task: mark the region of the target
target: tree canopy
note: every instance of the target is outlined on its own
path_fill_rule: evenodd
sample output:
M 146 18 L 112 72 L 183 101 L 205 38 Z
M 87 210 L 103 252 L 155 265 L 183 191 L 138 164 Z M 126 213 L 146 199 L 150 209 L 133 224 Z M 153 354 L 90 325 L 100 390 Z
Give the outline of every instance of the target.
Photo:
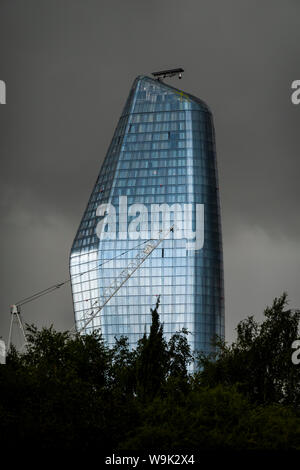
M 0 367 L 0 438 L 3 445 L 29 445 L 33 442 L 43 449 L 102 449 L 118 451 L 136 451 L 189 449 L 208 450 L 216 449 L 233 450 L 300 450 L 300 367 L 291 362 L 291 344 L 297 338 L 300 314 L 287 308 L 287 298 L 284 294 L 266 309 L 264 321 L 260 324 L 251 316 L 237 325 L 237 340 L 230 346 L 217 337 L 215 355 L 208 356 L 190 351 L 186 330 L 178 331 L 167 342 L 159 318 L 159 298 L 152 312 L 152 324 L 149 334 L 144 334 L 135 349 L 129 348 L 127 337 L 117 338 L 113 348 L 108 347 L 99 332 L 72 336 L 67 332 L 57 332 L 52 327 L 39 330 L 33 325 L 27 327 L 28 348 L 21 354 L 12 348 L 7 357 L 7 364 Z M 197 365 L 196 372 L 191 372 L 193 363 Z

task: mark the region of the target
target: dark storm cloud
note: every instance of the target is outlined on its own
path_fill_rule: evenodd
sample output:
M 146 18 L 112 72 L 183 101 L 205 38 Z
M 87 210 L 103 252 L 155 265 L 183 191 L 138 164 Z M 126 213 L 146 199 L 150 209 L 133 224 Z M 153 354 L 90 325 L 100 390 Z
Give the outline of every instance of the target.
M 261 309 L 284 289 L 289 290 L 293 304 L 300 305 L 297 284 L 299 276 L 299 241 L 300 223 L 298 215 L 299 189 L 299 138 L 300 108 L 290 103 L 290 83 L 299 78 L 300 8 L 298 2 L 270 0 L 262 2 L 246 0 L 208 1 L 66 1 L 2 1 L 0 5 L 0 78 L 7 83 L 7 105 L 0 107 L 1 201 L 1 304 L 0 335 L 7 333 L 9 304 L 68 276 L 68 256 L 71 243 L 135 75 L 181 65 L 187 70 L 183 80 L 174 84 L 205 100 L 214 112 L 216 129 L 224 235 L 227 334 L 229 339 L 236 321 Z M 70 328 L 73 320 L 70 294 L 67 289 L 24 308 L 25 320 L 48 324 L 52 322 L 59 328 Z

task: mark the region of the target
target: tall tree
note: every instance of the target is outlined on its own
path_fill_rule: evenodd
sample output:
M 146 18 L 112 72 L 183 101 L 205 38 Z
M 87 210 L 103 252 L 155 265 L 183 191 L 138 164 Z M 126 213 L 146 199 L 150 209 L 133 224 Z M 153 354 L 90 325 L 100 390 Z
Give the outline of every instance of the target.
M 218 350 L 214 358 L 203 356 L 199 356 L 201 369 L 199 376 L 200 382 L 212 387 L 220 383 L 227 385 L 238 384 L 240 390 L 252 400 L 261 403 L 280 403 L 300 407 L 300 368 L 293 364 L 291 358 L 292 352 L 291 348 L 293 341 L 297 340 L 300 316 L 300 311 L 287 308 L 288 303 L 286 292 L 281 297 L 275 298 L 271 307 L 267 307 L 264 312 L 265 320 L 260 324 L 251 316 L 237 325 L 237 340 L 231 346 L 227 346 L 223 341 L 217 341 Z
M 151 309 L 152 321 L 149 336 L 145 332 L 143 337 L 139 340 L 136 353 L 137 355 L 136 369 L 137 383 L 137 394 L 143 399 L 147 400 L 151 399 L 161 391 L 163 385 L 169 370 L 169 357 L 166 340 L 164 339 L 163 332 L 163 325 L 160 323 L 159 318 L 158 310 L 160 302 L 160 298 L 158 296 L 155 308 Z

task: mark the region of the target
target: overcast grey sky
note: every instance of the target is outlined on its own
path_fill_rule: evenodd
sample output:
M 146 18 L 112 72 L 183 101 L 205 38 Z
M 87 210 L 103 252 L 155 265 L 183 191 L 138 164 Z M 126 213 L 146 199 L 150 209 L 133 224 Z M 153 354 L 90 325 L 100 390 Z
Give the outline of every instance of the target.
M 300 106 L 291 105 L 291 81 L 300 78 L 299 59 L 300 37 L 300 3 L 296 0 L 119 0 L 100 1 L 94 0 L 0 0 L 0 78 L 7 83 L 7 104 L 0 106 L 1 199 L 0 333 L 6 340 L 10 320 L 9 305 L 41 289 L 68 277 L 68 260 L 70 247 L 126 99 L 135 76 L 162 69 L 181 66 L 187 71 L 181 81 L 173 79 L 169 83 L 201 98 L 209 104 L 215 119 L 221 198 L 225 266 L 226 338 L 232 340 L 237 322 L 252 313 L 259 319 L 265 306 L 286 289 L 292 307 L 300 307 L 299 279 L 300 275 L 299 162 L 300 136 Z M 67 287 L 24 307 L 23 315 L 26 322 L 66 329 L 74 325 L 70 289 Z

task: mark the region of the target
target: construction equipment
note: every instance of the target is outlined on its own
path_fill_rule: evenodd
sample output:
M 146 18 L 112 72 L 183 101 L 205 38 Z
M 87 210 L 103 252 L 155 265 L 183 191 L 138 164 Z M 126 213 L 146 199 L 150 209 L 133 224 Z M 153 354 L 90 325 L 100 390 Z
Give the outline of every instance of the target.
M 103 294 L 100 299 L 93 304 L 93 306 L 98 305 L 95 310 L 93 310 L 88 316 L 88 318 L 83 319 L 84 323 L 77 332 L 82 333 L 93 319 L 97 316 L 109 301 L 144 262 L 151 254 L 174 229 L 174 226 L 172 226 L 164 232 L 160 231 L 161 237 L 157 239 L 150 240 L 143 249 L 138 252 L 134 259 L 130 262 L 126 268 L 122 270 L 118 277 L 114 279 L 113 283 L 109 287 L 105 288 Z M 76 331 L 76 326 L 74 326 L 71 331 L 72 332 Z
M 164 78 L 168 77 L 170 78 L 176 75 L 178 75 L 178 78 L 181 79 L 183 74 L 184 70 L 183 68 L 177 68 L 175 69 L 171 69 L 155 72 L 152 73 L 153 76 L 158 80 L 164 79 Z
M 24 328 L 20 311 L 20 306 L 14 304 L 10 306 L 11 318 L 9 333 L 7 347 L 7 351 L 9 351 L 11 344 L 12 333 L 14 322 L 15 324 L 16 321 L 19 326 L 22 335 L 24 339 L 24 342 L 23 347 L 27 344 L 27 340 Z
M 92 307 L 96 308 L 88 314 L 86 314 L 83 320 L 84 324 L 80 328 L 76 330 L 76 324 L 70 331 L 71 334 L 82 333 L 90 323 L 101 311 L 110 300 L 137 270 L 151 254 L 174 230 L 174 225 L 165 231 L 161 230 L 159 232 L 159 237 L 155 239 L 150 239 L 141 244 L 145 246 L 138 251 L 137 255 L 130 262 L 125 269 L 122 270 L 118 277 L 114 279 L 113 283 L 108 287 L 104 289 L 102 296 L 98 300 L 93 303 Z M 20 309 L 21 306 L 56 290 L 71 281 L 70 278 L 65 281 L 51 286 L 48 288 L 34 294 L 11 306 L 11 320 L 7 347 L 7 351 L 9 351 L 11 344 L 13 326 L 16 321 L 24 338 L 24 343 L 23 347 L 27 345 L 27 340 L 25 331 L 22 320 Z M 137 248 L 135 247 L 123 253 Z M 112 260 L 106 260 L 104 263 Z M 86 273 L 81 273 L 78 275 L 82 275 Z

